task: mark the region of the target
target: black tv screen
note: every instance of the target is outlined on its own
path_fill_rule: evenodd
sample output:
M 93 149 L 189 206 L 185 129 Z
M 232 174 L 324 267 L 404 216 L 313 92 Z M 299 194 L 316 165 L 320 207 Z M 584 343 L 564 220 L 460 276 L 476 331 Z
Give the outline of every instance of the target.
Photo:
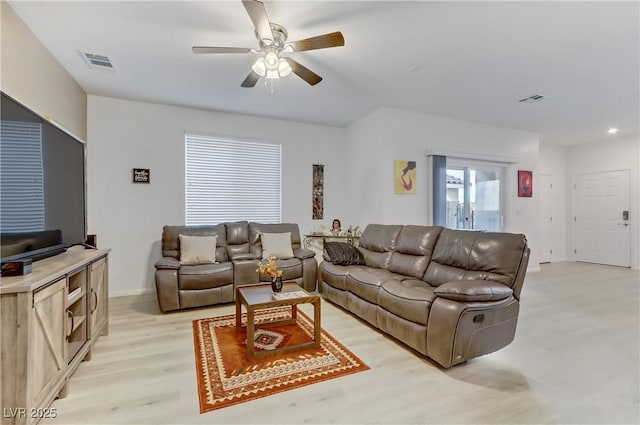
M 85 143 L 53 123 L 43 118 L 3 92 L 0 108 L 0 215 L 1 261 L 22 258 L 40 259 L 42 254 L 86 241 L 85 162 Z

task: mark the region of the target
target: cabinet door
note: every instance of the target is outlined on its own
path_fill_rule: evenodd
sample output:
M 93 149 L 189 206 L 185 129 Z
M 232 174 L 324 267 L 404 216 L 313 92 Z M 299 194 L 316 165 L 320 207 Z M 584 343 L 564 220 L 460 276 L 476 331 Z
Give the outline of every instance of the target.
M 66 280 L 64 278 L 34 293 L 31 322 L 30 343 L 28 351 L 28 398 L 31 402 L 31 406 L 39 406 L 46 397 L 50 395 L 51 390 L 59 381 L 64 374 L 67 366 L 67 362 L 65 338 L 65 298 Z
M 104 257 L 90 264 L 90 282 L 91 292 L 89 301 L 90 305 L 91 323 L 90 337 L 94 339 L 103 328 L 108 316 L 108 293 L 107 258 Z

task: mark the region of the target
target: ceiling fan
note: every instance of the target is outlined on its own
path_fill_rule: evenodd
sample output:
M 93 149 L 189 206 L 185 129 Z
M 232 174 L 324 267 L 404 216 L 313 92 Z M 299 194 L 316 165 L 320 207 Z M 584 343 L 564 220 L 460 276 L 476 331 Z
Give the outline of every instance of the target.
M 272 80 L 287 76 L 292 72 L 312 86 L 318 84 L 323 78 L 289 57 L 283 57 L 282 54 L 341 46 L 344 46 L 344 38 L 341 32 L 334 32 L 292 42 L 286 42 L 288 34 L 286 29 L 282 26 L 269 21 L 263 1 L 258 0 L 241 0 L 254 25 L 256 37 L 259 42 L 260 49 L 228 47 L 192 46 L 192 52 L 198 54 L 221 53 L 247 53 L 260 55 L 252 66 L 251 71 L 241 85 L 243 87 L 254 87 L 261 76 L 268 80 Z

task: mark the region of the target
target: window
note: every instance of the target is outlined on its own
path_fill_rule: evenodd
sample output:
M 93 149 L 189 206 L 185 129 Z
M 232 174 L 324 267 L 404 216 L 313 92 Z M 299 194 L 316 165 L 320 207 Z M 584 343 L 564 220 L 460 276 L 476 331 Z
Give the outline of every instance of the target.
M 221 222 L 246 220 L 264 223 L 281 223 L 281 145 L 264 143 L 229 140 L 203 136 L 185 135 L 186 185 L 186 225 L 216 224 Z
M 487 166 L 481 167 L 473 166 L 451 166 L 446 169 L 447 184 L 446 221 L 446 227 L 456 229 L 472 229 L 498 232 L 502 229 L 501 186 L 501 168 Z
M 499 232 L 503 230 L 503 199 L 504 187 L 503 176 L 506 165 L 499 163 L 433 155 L 431 162 L 433 174 L 433 224 L 455 229 L 469 229 Z
M 40 123 L 12 121 L 4 120 L 0 124 L 1 137 L 0 152 L 0 183 L 3 196 L 0 208 L 0 228 L 2 232 L 23 232 L 44 230 L 44 196 L 42 150 L 42 129 Z

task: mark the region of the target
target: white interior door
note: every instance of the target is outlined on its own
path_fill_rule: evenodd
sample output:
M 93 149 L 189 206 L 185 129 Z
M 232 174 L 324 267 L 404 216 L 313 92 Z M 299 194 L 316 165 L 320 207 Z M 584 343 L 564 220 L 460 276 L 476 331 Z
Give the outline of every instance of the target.
M 541 215 L 542 219 L 541 228 L 541 248 L 540 263 L 546 263 L 551 262 L 552 248 L 552 239 L 553 235 L 552 228 L 552 190 L 551 175 L 540 174 L 540 178 L 541 208 Z
M 581 261 L 626 267 L 630 267 L 630 237 L 629 202 L 630 174 L 628 170 L 576 175 L 574 189 L 575 203 L 574 221 L 575 259 Z

